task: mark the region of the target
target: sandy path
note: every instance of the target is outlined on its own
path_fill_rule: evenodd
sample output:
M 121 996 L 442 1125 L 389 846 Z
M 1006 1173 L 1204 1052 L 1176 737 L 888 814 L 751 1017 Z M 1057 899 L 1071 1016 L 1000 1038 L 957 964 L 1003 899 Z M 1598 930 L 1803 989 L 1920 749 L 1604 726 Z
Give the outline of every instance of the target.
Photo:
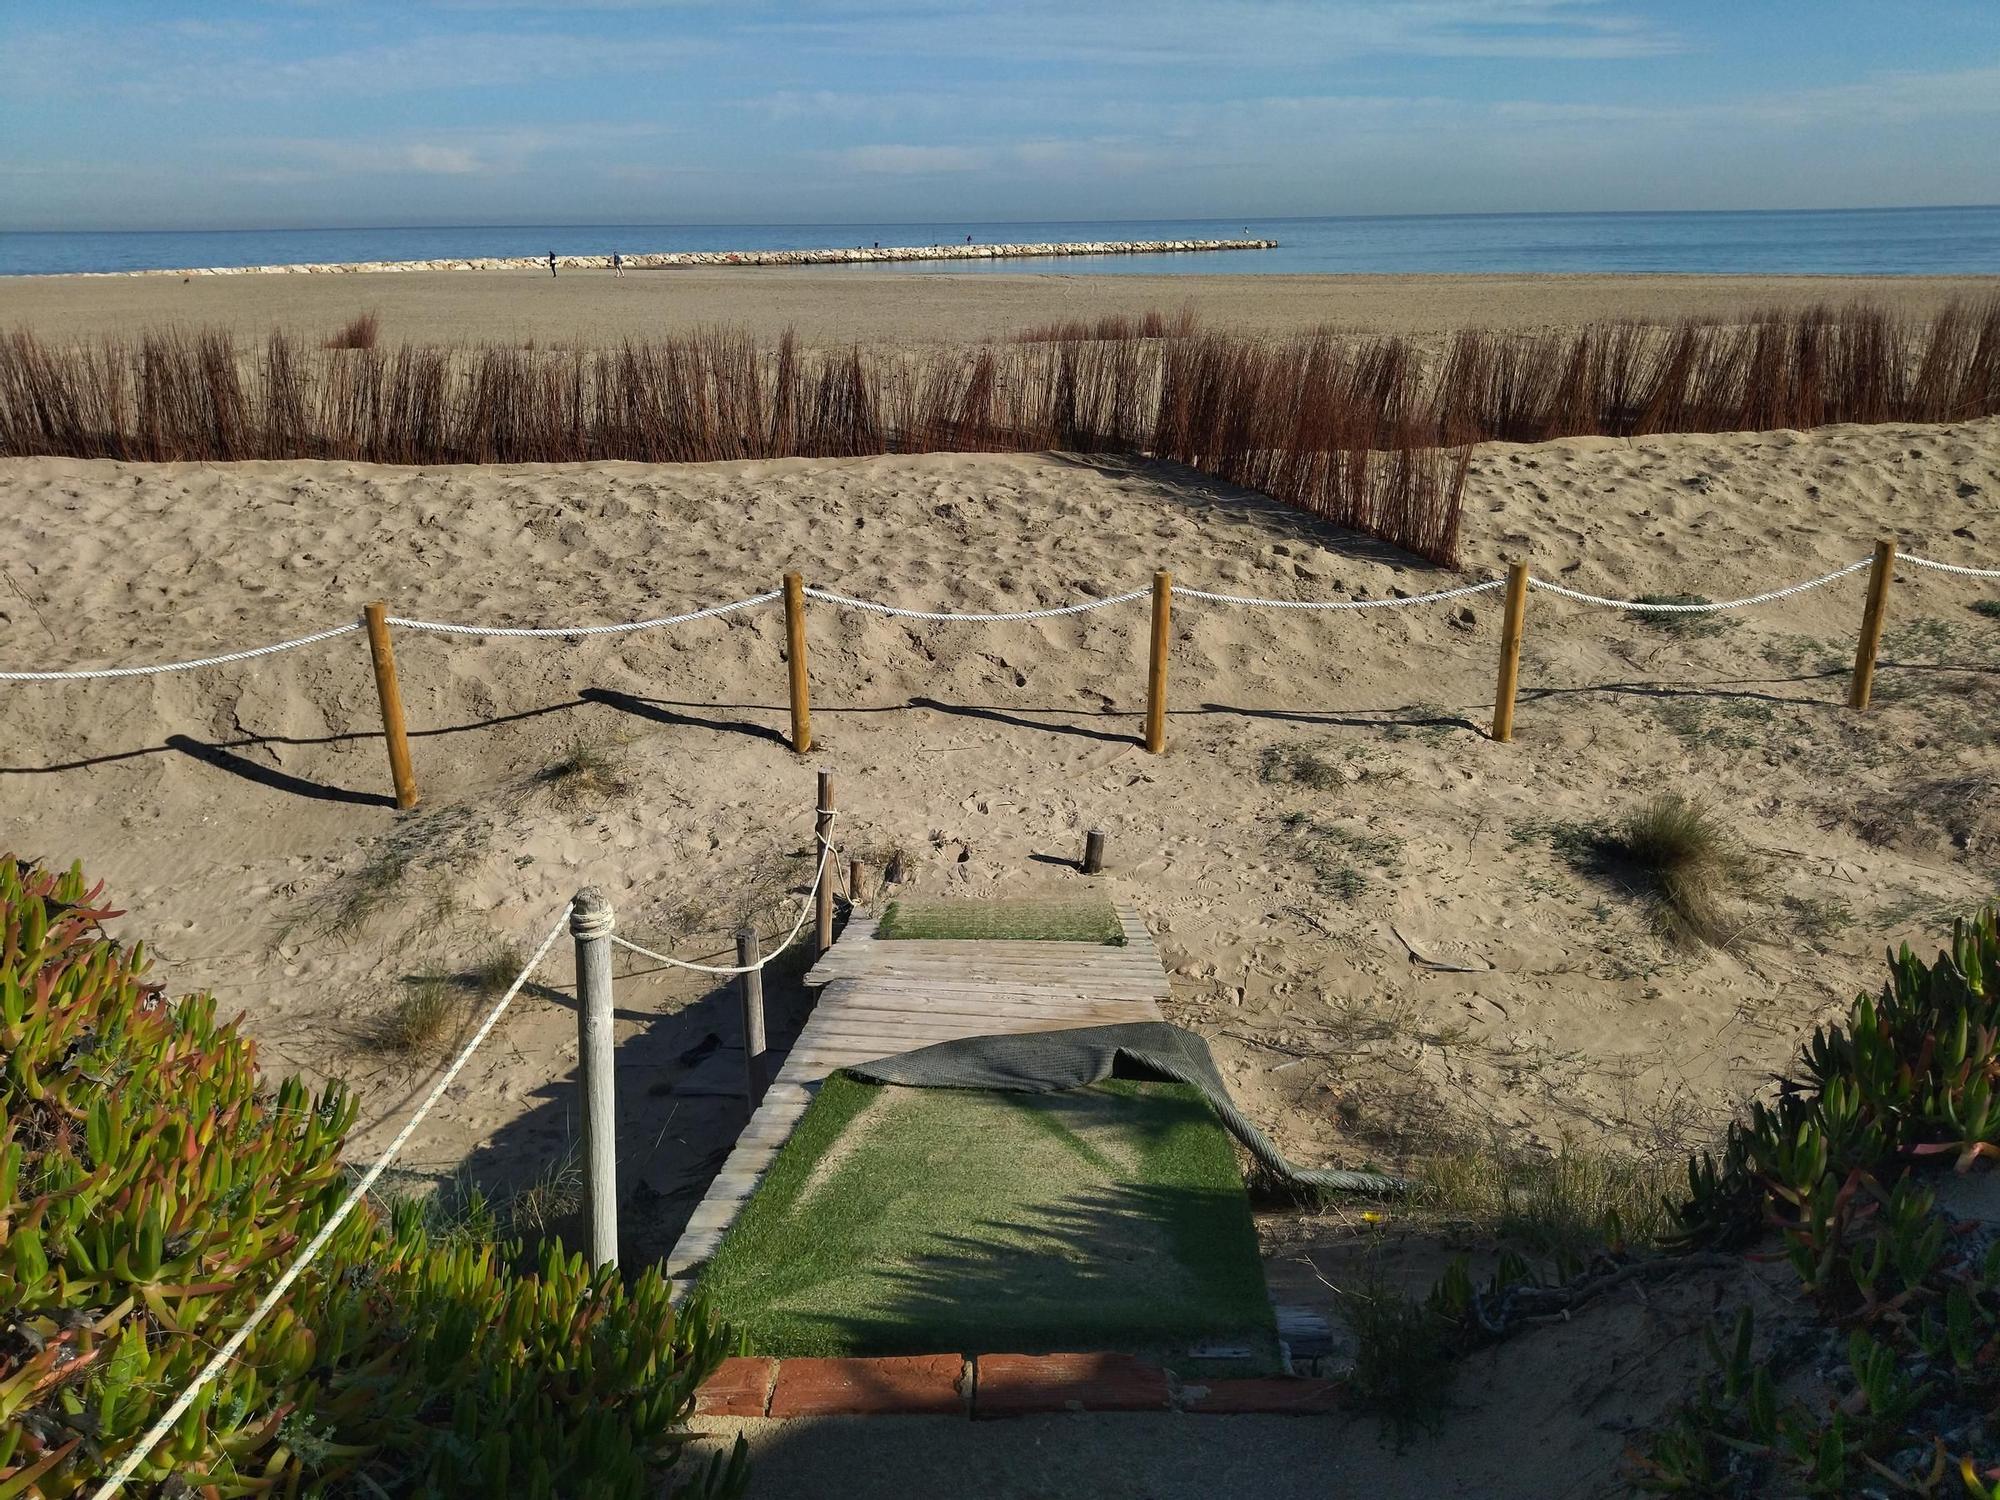
M 773 337 L 789 327 L 816 344 L 919 345 L 985 339 L 1060 319 L 1193 307 L 1209 323 L 1271 334 L 1332 323 L 1407 334 L 1433 334 L 1471 325 L 1530 330 L 1604 318 L 1730 317 L 1756 308 L 1867 298 L 1902 313 L 1923 314 L 1954 298 L 1992 296 L 2000 277 L 1865 278 L 1855 277 L 1120 275 L 1073 273 L 917 274 L 857 266 L 846 270 L 646 271 L 616 281 L 604 272 L 550 278 L 530 272 L 400 273 L 365 276 L 197 278 L 191 281 L 57 277 L 0 279 L 0 329 L 24 326 L 50 338 L 96 337 L 173 321 L 226 326 L 245 340 L 259 340 L 275 325 L 321 337 L 365 309 L 380 310 L 383 337 L 391 342 L 508 341 L 599 346 L 723 323 Z

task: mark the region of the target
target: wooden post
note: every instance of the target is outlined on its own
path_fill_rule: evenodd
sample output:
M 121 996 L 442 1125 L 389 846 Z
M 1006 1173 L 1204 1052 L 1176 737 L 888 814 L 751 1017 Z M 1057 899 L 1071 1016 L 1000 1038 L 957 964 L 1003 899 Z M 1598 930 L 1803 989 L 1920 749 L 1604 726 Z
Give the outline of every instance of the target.
M 364 614 L 383 721 L 397 808 L 406 810 L 414 806 L 418 800 L 407 736 L 405 719 L 384 602 L 378 601 L 365 605 Z
M 754 1112 L 761 1100 L 768 1085 L 764 1000 L 761 971 L 753 966 L 759 962 L 759 946 L 754 928 L 742 927 L 736 931 L 737 966 L 746 970 L 738 977 L 746 1064 L 746 1093 L 749 1109 Z
M 1171 586 L 1169 571 L 1159 570 L 1154 573 L 1152 597 L 1152 620 L 1148 680 L 1148 695 L 1145 728 L 1145 746 L 1150 753 L 1161 754 L 1165 747 L 1165 726 L 1167 687 L 1167 663 L 1170 634 Z
M 583 1127 L 585 1197 L 592 1267 L 618 1264 L 612 973 L 610 937 L 615 924 L 612 909 L 601 891 L 589 886 L 575 894 L 569 924 L 574 943 L 577 981 L 580 1072 L 585 1105 Z
M 828 868 L 820 879 L 816 899 L 816 945 L 818 954 L 823 956 L 833 944 L 833 893 L 830 877 L 832 860 L 827 854 L 826 843 L 830 836 L 833 820 L 833 780 L 831 771 L 822 769 L 818 774 L 818 790 L 814 853 L 815 859 L 827 858 Z
M 1096 875 L 1102 872 L 1105 841 L 1105 832 L 1100 829 L 1087 830 L 1084 856 L 1081 863 L 1081 872 L 1087 875 Z
M 1894 539 L 1880 539 L 1876 544 L 1858 647 L 1850 685 L 1849 706 L 1857 711 L 1869 707 L 1876 661 L 1884 626 L 1897 549 Z
M 796 753 L 803 754 L 812 748 L 810 718 L 805 601 L 802 578 L 798 572 L 787 572 L 782 580 L 787 639 L 787 656 L 792 726 L 792 746 Z
M 1503 744 L 1512 740 L 1514 711 L 1519 672 L 1519 659 L 1524 627 L 1528 592 L 1529 566 L 1524 560 L 1509 563 L 1505 595 L 1500 660 L 1491 738 Z
M 850 909 L 858 908 L 862 899 L 863 862 L 858 859 L 851 859 L 849 863 L 847 890 Z

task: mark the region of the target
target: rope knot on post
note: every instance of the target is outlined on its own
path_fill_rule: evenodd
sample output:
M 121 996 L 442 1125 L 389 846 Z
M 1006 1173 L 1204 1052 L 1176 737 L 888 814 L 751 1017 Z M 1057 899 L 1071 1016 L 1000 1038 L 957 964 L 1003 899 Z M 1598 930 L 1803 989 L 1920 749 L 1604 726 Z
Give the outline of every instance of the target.
M 615 920 L 613 909 L 601 890 L 595 887 L 585 887 L 577 892 L 571 904 L 569 925 L 572 936 L 579 939 L 596 939 L 610 936 L 614 930 Z

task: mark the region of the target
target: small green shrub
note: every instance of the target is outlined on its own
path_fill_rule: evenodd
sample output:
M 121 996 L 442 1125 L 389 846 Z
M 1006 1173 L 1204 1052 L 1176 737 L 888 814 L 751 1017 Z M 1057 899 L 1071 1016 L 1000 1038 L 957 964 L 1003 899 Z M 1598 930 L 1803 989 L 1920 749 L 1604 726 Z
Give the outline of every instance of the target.
M 1981 599 L 1973 603 L 1970 607 L 1974 612 L 1991 619 L 2000 619 L 2000 599 Z
M 211 995 L 172 1000 L 145 978 L 146 954 L 102 934 L 108 912 L 82 879 L 0 856 L 0 1496 L 73 1497 L 117 1466 L 333 1213 L 351 1183 L 341 1158 L 357 1101 L 339 1082 L 313 1095 L 296 1077 L 263 1089 L 250 1043 L 218 1019 Z M 508 1249 L 465 1235 L 434 1238 L 415 1201 L 387 1211 L 362 1203 L 138 1472 L 132 1495 L 489 1495 L 616 1500 L 659 1495 L 696 1387 L 726 1354 L 726 1335 L 699 1305 L 678 1311 L 654 1268 L 627 1282 L 548 1245 L 534 1275 L 510 1273 Z M 681 1493 L 727 1492 L 742 1482 L 741 1455 L 689 1478 Z

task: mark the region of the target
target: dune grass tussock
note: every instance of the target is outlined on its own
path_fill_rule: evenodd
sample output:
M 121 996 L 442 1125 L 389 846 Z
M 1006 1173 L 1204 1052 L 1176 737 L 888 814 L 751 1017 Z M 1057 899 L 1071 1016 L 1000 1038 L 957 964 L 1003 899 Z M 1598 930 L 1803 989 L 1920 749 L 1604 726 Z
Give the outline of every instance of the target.
M 373 349 L 379 341 L 379 315 L 371 310 L 359 314 L 330 336 L 323 347 L 330 349 Z
M 1135 318 L 1116 313 L 1093 320 L 1069 319 L 1031 327 L 1016 334 L 1013 339 L 1020 343 L 1110 341 L 1186 336 L 1196 331 L 1197 317 L 1192 307 L 1188 306 L 1171 316 L 1155 309 Z

